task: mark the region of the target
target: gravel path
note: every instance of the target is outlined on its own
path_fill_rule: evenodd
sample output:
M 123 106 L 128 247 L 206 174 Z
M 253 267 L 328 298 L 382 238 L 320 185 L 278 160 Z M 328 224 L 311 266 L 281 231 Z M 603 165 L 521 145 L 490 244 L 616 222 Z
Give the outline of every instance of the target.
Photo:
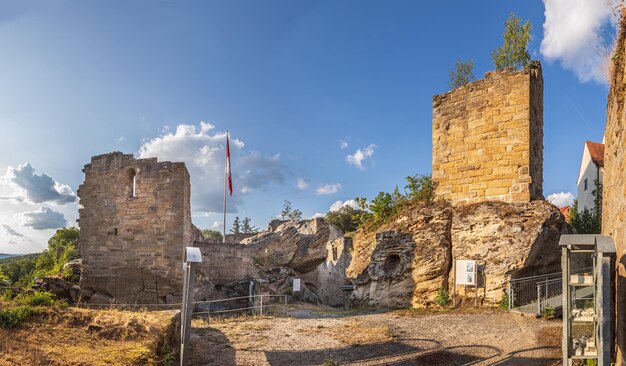
M 192 339 L 191 365 L 426 365 L 558 365 L 561 356 L 560 349 L 561 325 L 560 321 L 546 321 L 496 310 L 470 311 L 456 311 L 445 313 L 402 311 L 350 315 L 350 313 L 298 310 L 285 317 L 256 319 L 246 318 L 207 323 L 201 320 L 194 320 Z

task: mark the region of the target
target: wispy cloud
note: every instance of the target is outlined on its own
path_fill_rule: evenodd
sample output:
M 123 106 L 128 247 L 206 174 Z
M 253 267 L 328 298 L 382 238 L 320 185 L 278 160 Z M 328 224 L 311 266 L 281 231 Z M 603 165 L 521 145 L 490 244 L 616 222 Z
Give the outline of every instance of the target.
M 296 183 L 296 189 L 301 190 L 301 191 L 304 190 L 308 189 L 309 185 L 309 183 L 303 178 L 299 178 Z
M 605 0 L 544 0 L 545 10 L 545 21 L 543 25 L 543 38 L 540 49 L 542 54 L 546 59 L 559 61 L 564 68 L 573 71 L 582 83 L 592 80 L 601 83 L 607 83 L 606 63 L 608 46 L 602 35 L 605 26 L 614 26 L 616 20 L 613 14 L 610 2 Z
M 366 147 L 361 149 L 357 149 L 355 153 L 351 155 L 346 155 L 346 161 L 350 164 L 363 171 L 365 168 L 364 162 L 368 159 L 372 157 L 377 146 L 375 144 L 371 144 Z
M 4 224 L 2 225 L 9 236 L 23 237 L 24 235 L 16 231 L 8 225 Z
M 319 195 L 327 195 L 336 193 L 340 190 L 342 186 L 338 183 L 333 183 L 335 184 L 325 184 L 320 186 L 316 189 L 316 193 Z
M 348 142 L 344 140 L 340 140 L 342 139 L 338 140 L 340 149 L 342 149 L 342 150 L 347 148 L 348 146 Z

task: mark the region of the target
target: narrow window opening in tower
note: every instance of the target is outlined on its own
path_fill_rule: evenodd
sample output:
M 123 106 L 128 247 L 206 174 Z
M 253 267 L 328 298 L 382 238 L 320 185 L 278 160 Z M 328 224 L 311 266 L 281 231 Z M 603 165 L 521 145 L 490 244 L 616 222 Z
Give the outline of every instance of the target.
M 136 171 L 132 168 L 128 170 L 128 180 L 130 188 L 130 195 L 131 199 L 136 197 L 137 189 Z

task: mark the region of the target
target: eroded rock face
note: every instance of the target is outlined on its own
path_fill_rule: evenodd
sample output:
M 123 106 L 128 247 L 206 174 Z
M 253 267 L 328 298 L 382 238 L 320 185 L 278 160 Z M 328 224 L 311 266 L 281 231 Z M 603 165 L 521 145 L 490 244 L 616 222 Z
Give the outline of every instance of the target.
M 450 267 L 450 238 L 449 231 L 452 213 L 451 207 L 444 203 L 429 206 L 421 206 L 417 209 L 406 210 L 395 222 L 384 226 L 375 234 L 358 233 L 355 239 L 353 260 L 346 274 L 354 279 L 355 289 L 351 298 L 352 302 L 360 305 L 397 307 L 414 306 L 425 306 L 436 298 L 439 288 L 447 286 L 447 277 Z
M 311 302 L 335 306 L 343 305 L 343 295 L 339 286 L 346 284 L 345 269 L 350 261 L 349 248 L 341 230 L 320 218 L 310 220 L 298 221 L 274 221 L 267 231 L 245 239 L 239 243 L 195 242 L 208 260 L 199 266 L 198 271 L 200 277 L 195 295 L 198 300 L 206 300 L 236 296 L 248 296 L 248 288 L 240 286 L 241 281 L 248 283 L 252 281 L 265 284 L 256 288 L 268 294 L 291 294 L 293 278 L 300 278 L 302 287 L 300 299 Z
M 509 279 L 560 271 L 560 261 L 561 253 L 558 243 L 561 234 L 571 233 L 570 227 L 565 223 L 564 218 L 556 207 L 544 201 L 535 201 L 526 203 L 515 203 L 489 202 L 458 207 L 453 216 L 451 231 L 453 257 L 459 259 L 471 259 L 482 260 L 486 262 L 485 270 L 487 291 L 487 297 L 494 301 L 499 301 L 503 294 L 502 290 Z M 454 280 L 451 273 L 450 282 Z
M 501 300 L 505 283 L 510 278 L 558 271 L 560 266 L 559 236 L 571 232 L 559 210 L 543 200 L 528 203 L 486 202 L 453 207 L 441 202 L 425 206 L 417 205 L 408 209 L 394 222 L 384 225 L 374 233 L 358 232 L 355 238 L 353 259 L 347 273 L 356 286 L 350 301 L 360 305 L 401 307 L 405 306 L 424 307 L 434 303 L 439 289 L 445 288 L 452 292 L 453 280 L 452 265 L 453 259 L 474 259 L 486 261 L 487 301 L 496 302 Z

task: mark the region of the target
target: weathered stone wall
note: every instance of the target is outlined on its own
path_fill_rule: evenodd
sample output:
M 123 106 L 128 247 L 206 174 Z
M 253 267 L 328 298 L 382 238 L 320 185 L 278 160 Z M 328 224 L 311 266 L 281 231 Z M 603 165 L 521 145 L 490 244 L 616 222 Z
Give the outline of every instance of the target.
M 624 106 L 626 101 L 626 19 L 622 16 L 619 35 L 612 66 L 613 70 L 607 106 L 607 116 L 605 134 L 604 176 L 603 181 L 602 233 L 611 236 L 616 243 L 617 291 L 617 301 L 616 305 L 617 317 L 616 329 L 617 353 L 617 365 L 626 365 L 626 179 L 626 118 Z
M 189 175 L 184 163 L 158 162 L 156 158 L 136 160 L 132 155 L 115 152 L 92 157 L 91 162 L 84 166 L 85 180 L 77 192 L 80 199 L 79 218 L 80 234 L 78 247 L 83 260 L 83 271 L 80 282 L 81 292 L 81 301 L 90 301 L 94 303 L 163 303 L 174 300 L 182 291 L 182 267 L 184 246 L 190 246 L 200 233 L 191 223 Z M 135 194 L 133 197 L 133 175 L 135 182 Z
M 318 288 L 317 295 L 322 303 L 331 306 L 339 306 L 344 304 L 344 294 L 339 286 L 347 285 L 346 272 L 352 258 L 350 252 L 352 245 L 352 239 L 348 237 L 341 237 L 328 242 L 327 247 L 328 254 L 326 259 L 317 269 L 317 286 Z
M 437 182 L 437 195 L 455 202 L 477 202 L 491 200 L 514 202 L 542 199 L 543 139 L 543 79 L 539 62 L 533 62 L 531 66 L 518 72 L 496 71 L 487 73 L 484 79 L 473 82 L 446 93 L 433 97 L 433 180 Z

